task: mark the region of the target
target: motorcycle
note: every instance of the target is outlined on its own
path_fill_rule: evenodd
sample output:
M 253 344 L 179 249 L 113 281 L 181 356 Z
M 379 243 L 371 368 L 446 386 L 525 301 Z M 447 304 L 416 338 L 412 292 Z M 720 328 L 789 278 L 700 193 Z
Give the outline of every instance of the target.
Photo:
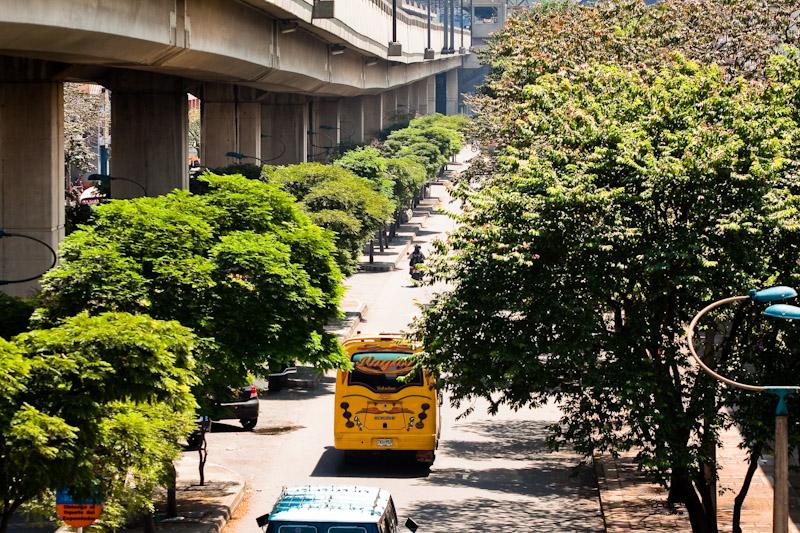
M 415 281 L 421 281 L 423 277 L 423 271 L 417 267 L 423 263 L 418 263 L 416 264 L 410 265 L 410 270 L 409 268 L 411 278 Z

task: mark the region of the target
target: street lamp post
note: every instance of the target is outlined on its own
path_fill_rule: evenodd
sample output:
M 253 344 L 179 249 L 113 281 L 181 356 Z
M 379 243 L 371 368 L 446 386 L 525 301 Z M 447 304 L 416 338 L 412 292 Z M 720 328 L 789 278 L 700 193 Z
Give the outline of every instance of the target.
M 773 533 L 788 533 L 788 412 L 785 398 L 800 391 L 800 386 L 765 386 L 738 382 L 720 375 L 705 364 L 696 352 L 694 346 L 694 330 L 701 317 L 715 308 L 740 301 L 749 300 L 758 303 L 772 303 L 786 300 L 798 296 L 793 288 L 780 286 L 757 291 L 752 289 L 748 296 L 734 296 L 717 301 L 702 309 L 693 319 L 687 329 L 687 336 L 690 353 L 701 368 L 710 376 L 728 386 L 754 392 L 764 392 L 775 395 L 778 400 L 775 416 L 774 469 Z M 762 313 L 770 317 L 796 320 L 800 320 L 800 307 L 780 303 L 770 305 Z

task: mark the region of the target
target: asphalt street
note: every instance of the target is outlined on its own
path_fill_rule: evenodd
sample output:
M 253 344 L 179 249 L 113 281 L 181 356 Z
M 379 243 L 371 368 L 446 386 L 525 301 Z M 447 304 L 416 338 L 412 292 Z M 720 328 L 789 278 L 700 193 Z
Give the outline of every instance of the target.
M 546 427 L 560 417 L 555 406 L 517 411 L 503 410 L 496 416 L 487 415 L 485 403 L 444 408 L 442 438 L 435 462 L 430 472 L 401 459 L 376 455 L 354 463 L 344 463 L 342 453 L 333 448 L 333 376 L 327 376 L 316 390 L 285 390 L 262 399 L 259 423 L 252 432 L 243 431 L 237 423 L 216 423 L 208 437 L 209 461 L 237 471 L 249 481 L 248 493 L 226 530 L 232 533 L 258 532 L 255 518 L 270 511 L 283 486 L 310 484 L 356 484 L 384 487 L 392 493 L 402 522 L 410 515 L 420 524 L 420 533 L 465 531 L 526 532 L 604 531 L 593 475 L 589 466 L 582 465 L 578 456 L 569 452 L 550 453 L 545 446 Z M 368 306 L 367 320 L 360 328 L 363 334 L 403 330 L 419 311 L 418 304 L 429 300 L 433 292 L 441 287 L 414 287 L 406 269 L 382 273 L 359 273 L 348 279 L 348 298 L 358 298 Z M 454 222 L 444 213 L 429 216 L 419 240 L 427 243 L 451 230 Z M 441 197 L 443 209 L 454 209 L 443 187 L 434 185 L 432 193 Z M 475 407 L 471 415 L 460 417 L 467 407 Z

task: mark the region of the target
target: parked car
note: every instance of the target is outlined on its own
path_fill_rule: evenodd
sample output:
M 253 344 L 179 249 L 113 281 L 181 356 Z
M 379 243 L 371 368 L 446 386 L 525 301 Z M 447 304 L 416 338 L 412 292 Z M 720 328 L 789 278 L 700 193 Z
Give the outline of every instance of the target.
M 385 489 L 359 486 L 319 485 L 284 488 L 270 513 L 257 518 L 258 526 L 268 533 L 399 533 L 399 528 L 397 514 L 390 494 Z M 419 527 L 410 517 L 405 523 L 405 527 L 414 533 Z
M 213 410 L 211 418 L 214 420 L 226 420 L 237 419 L 245 430 L 251 431 L 257 424 L 259 412 L 258 388 L 254 383 L 238 389 L 231 389 L 229 397 L 221 398 L 220 397 Z
M 223 397 L 214 400 L 210 413 L 199 418 L 197 422 L 197 427 L 187 438 L 186 450 L 197 450 L 202 443 L 203 433 L 210 430 L 212 420 L 215 421 L 237 419 L 246 431 L 250 431 L 255 428 L 258 420 L 259 408 L 258 389 L 254 383 L 240 388 L 232 388 L 225 392 Z

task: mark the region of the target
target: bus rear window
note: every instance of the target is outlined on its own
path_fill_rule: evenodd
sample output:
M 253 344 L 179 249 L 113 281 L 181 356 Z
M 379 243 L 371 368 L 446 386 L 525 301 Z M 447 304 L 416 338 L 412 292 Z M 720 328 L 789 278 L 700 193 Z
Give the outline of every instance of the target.
M 356 354 L 352 356 L 353 370 L 349 373 L 348 385 L 356 385 L 363 386 L 380 393 L 394 393 L 406 387 L 423 385 L 422 372 L 418 369 L 414 369 L 414 362 L 410 353 L 365 352 Z

